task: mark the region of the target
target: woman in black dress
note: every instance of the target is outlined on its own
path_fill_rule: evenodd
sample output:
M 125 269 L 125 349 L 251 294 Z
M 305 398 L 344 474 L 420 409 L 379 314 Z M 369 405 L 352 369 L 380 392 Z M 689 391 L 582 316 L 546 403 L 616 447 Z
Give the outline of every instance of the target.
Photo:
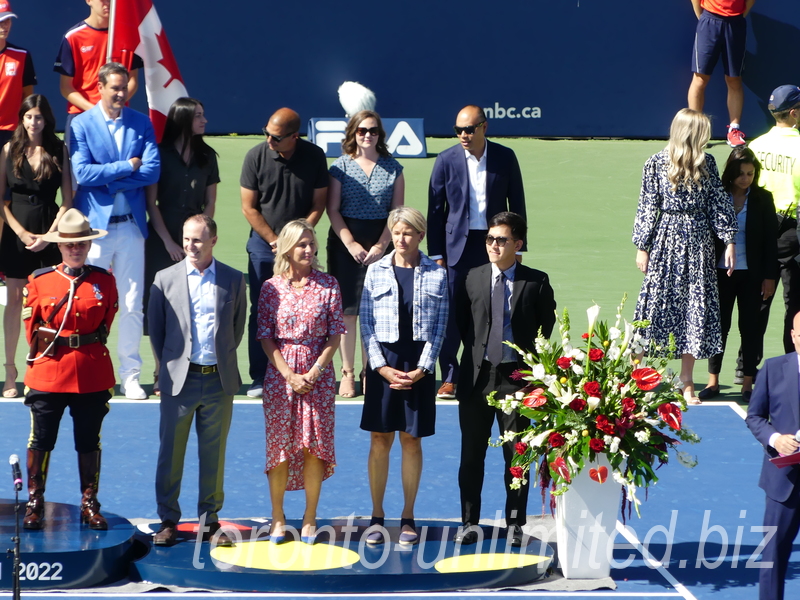
M 216 153 L 203 139 L 206 123 L 203 104 L 198 100 L 191 98 L 179 98 L 170 107 L 162 140 L 159 146 L 161 161 L 161 171 L 158 183 L 147 187 L 147 200 L 150 219 L 148 223 L 148 237 L 145 244 L 145 272 L 144 307 L 148 302 L 150 288 L 157 272 L 183 259 L 182 240 L 182 228 L 186 219 L 200 213 L 213 217 L 215 209 L 217 186 L 220 180 Z M 157 379 L 153 391 L 158 396 Z M 158 364 L 156 360 L 156 375 L 158 371 Z
M 398 430 L 402 452 L 402 477 L 404 497 L 399 543 L 414 544 L 418 541 L 413 512 L 422 469 L 421 438 L 434 434 L 436 389 L 433 373 L 445 333 L 448 311 L 447 272 L 418 249 L 427 228 L 425 218 L 418 210 L 404 206 L 390 212 L 387 223 L 395 250 L 369 267 L 365 279 L 360 308 L 362 341 L 369 357 L 369 365 L 361 425 L 362 429 L 372 432 L 368 468 L 373 507 L 371 525 L 381 525 L 367 536 L 367 543 L 376 544 L 385 542 L 383 501 L 387 479 L 391 446 Z
M 737 217 L 738 229 L 735 240 L 737 257 L 735 269 L 731 277 L 724 277 L 721 257 L 725 247 L 718 241 L 716 245 L 723 351 L 710 358 L 708 363 L 709 379 L 707 386 L 698 395 L 701 400 L 713 398 L 720 393 L 719 379 L 728 333 L 731 327 L 734 302 L 738 307 L 738 325 L 740 334 L 744 379 L 742 387 L 742 398 L 749 403 L 759 359 L 763 353 L 763 332 L 759 326 L 762 301 L 774 294 L 778 275 L 777 242 L 778 227 L 772 194 L 758 185 L 761 166 L 753 151 L 744 147 L 738 147 L 731 152 L 721 177 L 722 185 L 729 194 Z
M 5 221 L 0 247 L 0 271 L 5 272 L 8 297 L 3 319 L 5 346 L 5 378 L 2 397 L 9 398 L 17 397 L 15 356 L 21 327 L 22 293 L 28 277 L 35 270 L 61 262 L 61 256 L 56 246 L 42 240 L 42 235 L 55 230 L 62 214 L 72 206 L 72 190 L 68 151 L 63 142 L 55 135 L 55 118 L 47 100 L 43 95 L 33 94 L 24 99 L 19 110 L 19 123 L 10 141 L 4 146 L 0 155 L 0 198 L 5 198 L 7 187 L 11 190 L 11 199 L 0 203 L 0 215 Z M 61 208 L 56 203 L 56 196 L 60 186 L 62 197 Z

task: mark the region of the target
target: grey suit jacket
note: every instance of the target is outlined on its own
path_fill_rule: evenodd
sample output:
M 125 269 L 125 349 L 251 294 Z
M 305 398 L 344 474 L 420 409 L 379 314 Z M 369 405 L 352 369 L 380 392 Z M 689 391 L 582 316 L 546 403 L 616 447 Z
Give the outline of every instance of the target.
M 179 394 L 185 382 L 189 367 L 192 347 L 190 302 L 185 260 L 157 273 L 151 289 L 147 310 L 150 336 L 156 356 L 160 362 L 159 383 L 162 394 L 175 396 Z M 246 321 L 246 298 L 244 277 L 242 273 L 216 260 L 216 307 L 214 337 L 220 379 L 225 393 L 232 396 L 239 390 L 241 383 L 237 361 L 236 350 L 243 337 Z

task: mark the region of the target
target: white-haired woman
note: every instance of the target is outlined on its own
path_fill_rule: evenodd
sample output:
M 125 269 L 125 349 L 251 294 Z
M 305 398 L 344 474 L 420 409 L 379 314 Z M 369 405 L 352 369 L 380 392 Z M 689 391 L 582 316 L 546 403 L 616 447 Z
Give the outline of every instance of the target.
M 421 439 L 434 434 L 436 387 L 433 373 L 445 333 L 448 313 L 447 272 L 418 249 L 427 229 L 425 218 L 418 210 L 404 206 L 390 211 L 387 224 L 395 250 L 367 270 L 361 302 L 361 335 L 370 360 L 360 428 L 372 432 L 368 466 L 370 488 L 373 504 L 371 525 L 384 525 L 383 503 L 389 467 L 389 454 L 397 431 L 402 451 L 402 480 L 404 500 L 399 540 L 400 544 L 415 544 L 418 539 L 414 517 L 414 507 L 422 469 Z M 367 543 L 376 544 L 385 542 L 383 529 L 379 528 L 369 534 Z
M 315 541 L 316 511 L 322 481 L 333 474 L 335 464 L 334 435 L 335 377 L 330 364 L 344 330 L 339 286 L 334 277 L 321 272 L 316 256 L 318 243 L 312 226 L 304 220 L 295 220 L 284 226 L 277 240 L 274 276 L 262 285 L 258 309 L 258 337 L 270 362 L 264 378 L 263 403 L 266 427 L 266 465 L 272 505 L 272 527 L 269 539 L 276 543 L 284 542 L 286 521 L 283 509 L 285 491 L 305 489 L 306 504 L 301 533 L 302 540 L 310 544 Z
M 714 235 L 725 243 L 724 264 L 729 277 L 735 266 L 734 238 L 737 231 L 737 221 L 731 202 L 721 184 L 715 160 L 703 150 L 710 138 L 711 126 L 707 116 L 691 109 L 681 109 L 673 119 L 667 148 L 649 158 L 644 167 L 642 185 L 633 233 L 633 243 L 637 246 L 636 265 L 645 275 L 633 319 L 650 321 L 642 333 L 660 347 L 661 354 L 668 351 L 670 333 L 674 334 L 677 352 L 682 360 L 680 377 L 687 402 L 698 405 L 692 373 L 695 360 L 709 358 L 722 351 L 719 302 L 715 264 Z

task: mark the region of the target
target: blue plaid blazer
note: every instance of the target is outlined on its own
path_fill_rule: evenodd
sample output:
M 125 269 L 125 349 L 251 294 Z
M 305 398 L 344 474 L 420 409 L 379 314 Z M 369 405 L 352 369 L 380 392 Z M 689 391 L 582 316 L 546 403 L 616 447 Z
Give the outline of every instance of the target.
M 369 366 L 374 370 L 387 365 L 378 342 L 391 343 L 399 340 L 399 311 L 398 300 L 399 290 L 392 266 L 393 252 L 369 266 L 365 279 L 360 308 L 361 332 L 362 340 L 368 354 Z M 420 264 L 414 271 L 413 326 L 413 340 L 426 342 L 416 366 L 433 372 L 444 339 L 448 315 L 448 288 L 446 271 L 420 251 Z

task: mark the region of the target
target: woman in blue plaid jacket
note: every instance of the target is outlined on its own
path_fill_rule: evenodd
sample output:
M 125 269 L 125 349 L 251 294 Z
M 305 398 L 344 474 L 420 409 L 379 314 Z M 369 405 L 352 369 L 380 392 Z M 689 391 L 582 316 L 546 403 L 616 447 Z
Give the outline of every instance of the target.
M 390 450 L 398 431 L 402 452 L 402 477 L 405 503 L 401 516 L 401 530 L 398 541 L 402 544 L 414 544 L 418 541 L 413 512 L 422 469 L 421 437 L 433 435 L 435 423 L 435 377 L 433 373 L 445 332 L 448 313 L 447 272 L 418 249 L 427 229 L 425 218 L 418 210 L 403 206 L 390 212 L 387 223 L 395 250 L 368 268 L 360 308 L 362 340 L 369 359 L 361 428 L 372 433 L 368 464 L 370 487 L 373 504 L 371 525 L 378 525 L 368 534 L 367 543 L 378 544 L 386 541 L 383 502 L 388 472 Z

